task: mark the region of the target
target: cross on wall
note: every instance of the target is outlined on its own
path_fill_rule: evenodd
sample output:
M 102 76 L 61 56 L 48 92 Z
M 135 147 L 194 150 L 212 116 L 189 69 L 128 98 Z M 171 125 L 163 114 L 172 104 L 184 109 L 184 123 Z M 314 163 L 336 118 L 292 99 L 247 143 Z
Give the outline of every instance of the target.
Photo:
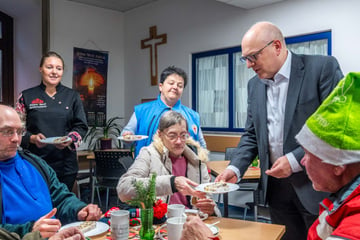
M 167 43 L 167 34 L 165 34 L 157 35 L 157 27 L 152 25 L 149 29 L 149 38 L 148 38 L 141 40 L 141 49 L 150 48 L 150 65 L 151 71 L 150 69 L 151 75 L 151 85 L 153 86 L 158 84 L 157 80 L 158 78 L 158 70 L 157 53 L 157 49 L 158 45 L 161 45 Z

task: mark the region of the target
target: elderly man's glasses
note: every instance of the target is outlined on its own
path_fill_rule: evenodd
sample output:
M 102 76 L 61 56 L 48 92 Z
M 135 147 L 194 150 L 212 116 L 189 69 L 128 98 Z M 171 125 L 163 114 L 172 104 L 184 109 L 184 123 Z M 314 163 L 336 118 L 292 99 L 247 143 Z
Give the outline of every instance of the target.
M 15 133 L 19 136 L 24 136 L 26 132 L 25 128 L 11 129 L 13 128 L 3 128 L 5 129 L 0 129 L 0 135 L 4 137 L 12 137 Z
M 240 60 L 242 63 L 246 63 L 247 60 L 252 63 L 254 63 L 257 59 L 257 55 L 261 53 L 267 46 L 271 45 L 274 41 L 275 40 L 273 40 L 268 43 L 262 48 L 253 54 L 245 56 L 242 56 L 240 59 Z
M 165 136 L 171 141 L 176 141 L 179 137 L 181 141 L 185 141 L 189 138 L 189 134 L 187 133 L 183 133 L 179 135 L 178 135 L 174 133 L 168 133 L 170 134 L 164 133 Z

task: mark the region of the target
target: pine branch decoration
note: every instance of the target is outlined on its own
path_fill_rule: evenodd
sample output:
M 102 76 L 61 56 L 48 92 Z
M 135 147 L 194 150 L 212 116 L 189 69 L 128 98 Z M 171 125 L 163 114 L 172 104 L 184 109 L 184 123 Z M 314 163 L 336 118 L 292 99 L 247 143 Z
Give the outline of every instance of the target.
M 156 200 L 156 173 L 152 173 L 148 183 L 145 187 L 145 184 L 141 181 L 136 181 L 136 179 L 134 179 L 132 183 L 135 188 L 136 194 L 137 196 L 133 198 L 134 199 L 128 201 L 130 205 L 138 206 L 140 208 L 145 209 L 152 208 Z

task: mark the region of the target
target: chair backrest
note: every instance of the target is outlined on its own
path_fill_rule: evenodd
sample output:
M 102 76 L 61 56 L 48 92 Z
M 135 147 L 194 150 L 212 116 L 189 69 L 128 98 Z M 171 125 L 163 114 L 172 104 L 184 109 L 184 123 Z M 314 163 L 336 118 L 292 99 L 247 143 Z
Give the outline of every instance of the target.
M 118 151 L 94 150 L 96 166 L 95 167 L 95 176 L 98 178 L 119 179 L 127 170 L 133 161 L 132 156 L 130 151 Z
M 134 159 L 130 156 L 126 156 L 124 157 L 123 157 L 119 160 L 121 165 L 122 165 L 126 172 L 128 170 L 134 161 Z
M 232 154 L 233 156 L 234 151 L 236 148 L 237 147 L 229 147 L 225 149 L 225 160 L 231 160 Z

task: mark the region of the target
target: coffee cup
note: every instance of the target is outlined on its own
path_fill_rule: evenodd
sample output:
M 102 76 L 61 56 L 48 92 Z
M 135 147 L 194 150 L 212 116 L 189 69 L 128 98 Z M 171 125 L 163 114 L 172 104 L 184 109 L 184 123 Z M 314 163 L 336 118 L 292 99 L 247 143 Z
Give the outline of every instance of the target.
M 170 204 L 169 206 L 168 204 L 167 213 L 167 218 L 178 217 L 182 217 L 184 216 L 185 206 L 181 204 Z
M 167 230 L 168 240 L 180 240 L 181 238 L 183 227 L 184 224 L 186 220 L 186 217 L 180 216 L 182 217 L 172 217 L 167 219 Z
M 127 240 L 129 235 L 129 211 L 125 210 L 119 210 L 111 212 L 111 236 L 112 240 Z

